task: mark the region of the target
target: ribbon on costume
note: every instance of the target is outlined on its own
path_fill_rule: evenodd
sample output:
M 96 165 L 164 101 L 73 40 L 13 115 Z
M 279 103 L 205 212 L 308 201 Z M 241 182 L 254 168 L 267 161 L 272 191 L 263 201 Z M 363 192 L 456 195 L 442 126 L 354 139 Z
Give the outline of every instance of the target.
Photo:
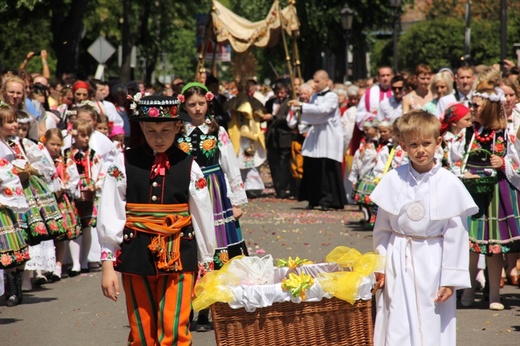
M 159 175 L 160 176 L 165 176 L 167 169 L 169 169 L 170 165 L 167 154 L 163 153 L 158 153 L 156 156 L 155 161 L 152 167 L 151 172 L 151 179 L 153 179 Z

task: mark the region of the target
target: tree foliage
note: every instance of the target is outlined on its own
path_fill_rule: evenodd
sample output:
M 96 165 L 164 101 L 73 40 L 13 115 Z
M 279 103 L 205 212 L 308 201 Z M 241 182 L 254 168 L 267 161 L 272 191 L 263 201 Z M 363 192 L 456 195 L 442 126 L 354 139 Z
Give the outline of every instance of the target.
M 434 69 L 447 66 L 455 68 L 467 62 L 461 59 L 464 55 L 464 41 L 465 23 L 463 18 L 465 1 L 439 0 L 428 1 L 423 9 L 428 12 L 428 20 L 416 23 L 399 37 L 398 50 L 399 68 L 414 67 L 419 63 L 425 63 Z M 473 1 L 471 21 L 471 58 L 470 63 L 474 65 L 483 64 L 490 65 L 497 62 L 500 56 L 500 36 L 499 1 Z M 512 47 L 518 37 L 520 30 L 518 15 L 520 11 L 518 2 L 509 2 L 512 5 L 508 9 L 507 47 Z M 384 64 L 391 64 L 392 48 L 392 40 L 381 40 L 374 48 L 372 59 L 373 66 Z M 517 60 L 511 48 L 507 53 L 507 58 Z

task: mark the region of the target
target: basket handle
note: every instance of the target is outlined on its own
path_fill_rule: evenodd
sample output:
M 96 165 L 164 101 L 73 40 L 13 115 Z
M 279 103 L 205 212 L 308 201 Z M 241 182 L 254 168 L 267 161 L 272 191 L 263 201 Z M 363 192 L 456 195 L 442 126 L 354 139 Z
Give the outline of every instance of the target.
M 486 149 L 481 148 L 477 148 L 477 149 L 470 150 L 465 153 L 462 160 L 463 162 L 460 167 L 460 173 L 463 174 L 464 170 L 466 167 L 468 158 L 470 153 L 483 152 L 491 156 L 493 153 Z

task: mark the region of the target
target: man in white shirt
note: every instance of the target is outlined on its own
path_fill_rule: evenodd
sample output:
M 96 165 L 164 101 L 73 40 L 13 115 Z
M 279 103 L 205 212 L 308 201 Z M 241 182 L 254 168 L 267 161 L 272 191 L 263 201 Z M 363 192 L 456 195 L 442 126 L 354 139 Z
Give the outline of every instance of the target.
M 436 111 L 436 115 L 441 121 L 445 111 L 449 106 L 455 103 L 460 103 L 464 104 L 469 109 L 472 97 L 473 87 L 476 79 L 475 74 L 473 67 L 467 66 L 461 66 L 457 71 L 454 77 L 456 85 L 456 89 L 453 94 L 449 94 L 444 96 L 440 98 L 437 104 Z
M 97 107 L 97 111 L 101 114 L 105 114 L 111 122 L 116 126 L 124 127 L 124 124 L 123 120 L 117 111 L 115 106 L 112 102 L 104 100 L 109 94 L 109 87 L 107 83 L 97 79 L 93 79 L 91 82 L 94 93 L 94 102 Z
M 357 112 L 357 119 L 363 119 L 367 112 L 377 115 L 378 110 L 380 104 L 383 100 L 392 96 L 390 85 L 391 85 L 391 81 L 394 76 L 393 72 L 391 68 L 386 66 L 381 66 L 378 71 L 378 78 L 377 76 L 378 83 L 369 88 L 362 97 L 358 105 Z
M 331 208 L 336 209 L 343 209 L 347 201 L 341 175 L 341 164 L 343 160 L 343 130 L 341 122 L 337 95 L 328 89 L 329 77 L 326 71 L 320 70 L 314 74 L 314 82 L 317 93 L 312 96 L 310 103 L 304 103 L 298 100 L 292 100 L 287 103 L 291 106 L 301 108 L 301 125 L 311 125 L 302 147 L 302 154 L 304 158 L 303 176 L 299 193 L 299 201 L 306 200 L 310 203 L 305 209 L 312 209 L 319 206 L 324 211 Z
M 397 75 L 392 78 L 391 83 L 391 88 L 393 95 L 390 97 L 385 99 L 380 103 L 377 115 L 378 122 L 385 121 L 393 122 L 402 115 L 402 100 L 405 94 L 404 87 L 404 77 L 400 75 Z

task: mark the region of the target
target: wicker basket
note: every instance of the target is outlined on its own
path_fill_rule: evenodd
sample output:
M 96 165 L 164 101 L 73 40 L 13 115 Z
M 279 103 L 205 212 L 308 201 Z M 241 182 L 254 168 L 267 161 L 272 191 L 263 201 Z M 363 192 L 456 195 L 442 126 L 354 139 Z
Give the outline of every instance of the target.
M 299 304 L 290 302 L 276 303 L 269 307 L 258 309 L 254 312 L 249 313 L 242 309 L 231 309 L 227 303 L 214 303 L 211 308 L 216 340 L 219 346 L 268 345 L 299 345 L 318 346 L 333 345 L 337 346 L 348 345 L 373 345 L 373 333 L 372 304 L 370 300 L 359 300 L 353 305 L 336 298 L 331 298 L 316 302 L 303 302 Z

